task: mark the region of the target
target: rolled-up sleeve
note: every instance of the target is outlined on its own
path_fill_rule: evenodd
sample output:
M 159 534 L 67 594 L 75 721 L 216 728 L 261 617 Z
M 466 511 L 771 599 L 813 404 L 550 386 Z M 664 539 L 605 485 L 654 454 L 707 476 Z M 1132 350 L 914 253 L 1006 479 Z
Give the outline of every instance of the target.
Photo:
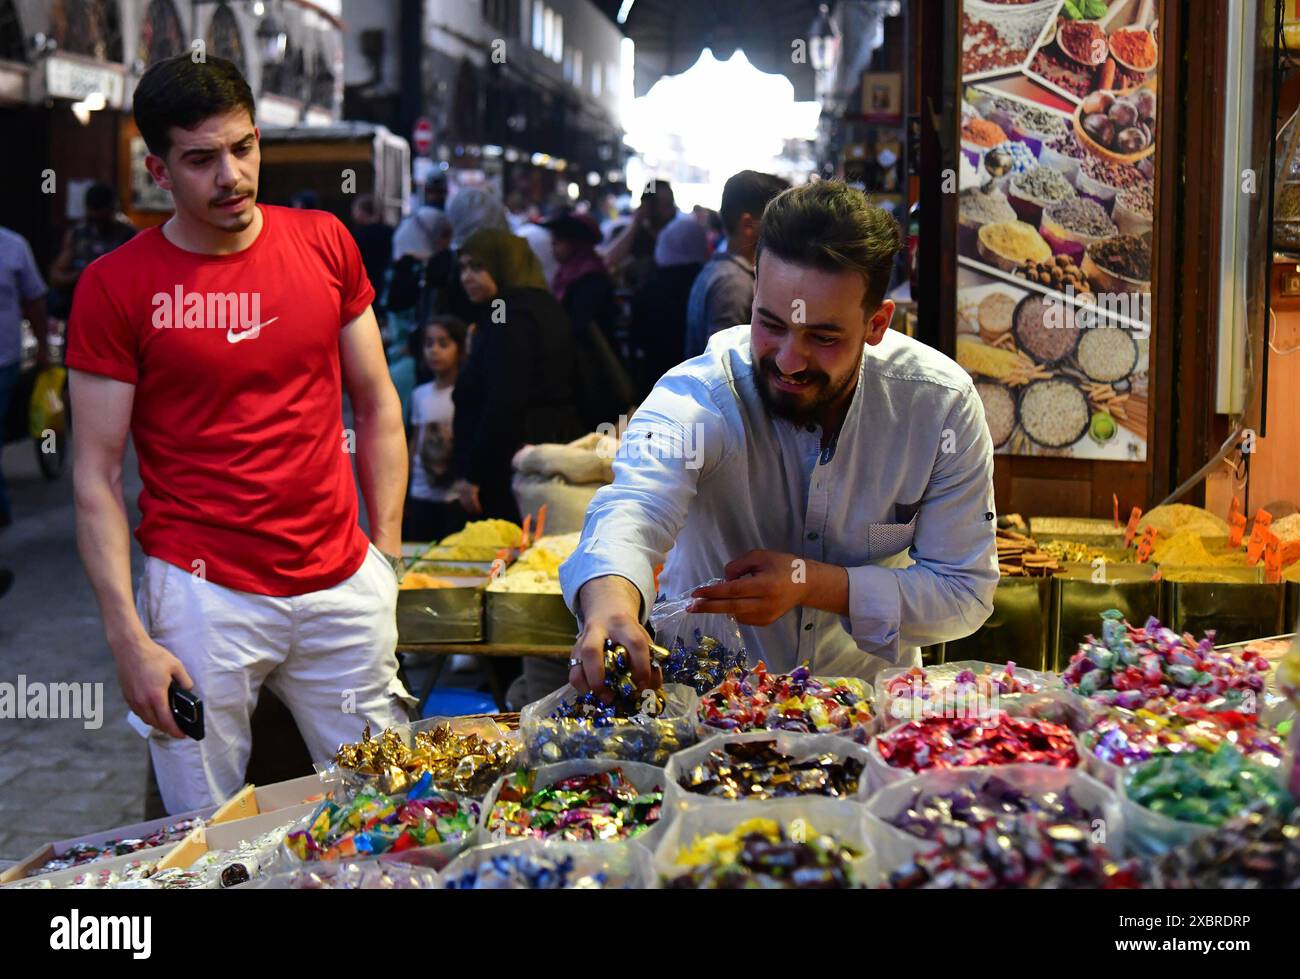
M 654 602 L 654 571 L 662 563 L 684 523 L 699 482 L 725 453 L 726 426 L 707 386 L 695 377 L 671 372 L 660 381 L 629 422 L 613 464 L 614 482 L 597 491 L 587 511 L 580 541 L 572 556 L 560 566 L 560 581 L 566 604 L 582 621 L 576 595 L 587 580 L 608 575 L 622 576 L 632 582 L 641 593 L 643 621 Z
M 976 631 L 992 613 L 992 599 L 998 580 L 995 535 L 992 445 L 978 395 L 971 388 L 960 394 L 947 417 L 928 486 L 919 507 L 910 555 L 914 563 L 905 569 L 871 565 L 848 568 L 850 613 L 848 625 L 855 642 L 864 651 L 897 663 L 902 647 L 925 646 L 964 637 Z

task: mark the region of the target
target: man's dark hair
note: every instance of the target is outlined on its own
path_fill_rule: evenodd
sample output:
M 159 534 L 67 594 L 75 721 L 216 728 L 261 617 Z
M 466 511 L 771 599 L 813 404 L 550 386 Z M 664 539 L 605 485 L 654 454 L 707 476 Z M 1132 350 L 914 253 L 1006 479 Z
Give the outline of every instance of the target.
M 839 181 L 823 180 L 786 190 L 771 201 L 763 215 L 759 244 L 759 258 L 769 253 L 794 264 L 830 272 L 847 270 L 859 273 L 865 282 L 864 310 L 874 311 L 882 301 L 889 282 L 894 258 L 902 246 L 898 224 L 887 212 L 871 204 L 865 194 Z
M 751 170 L 744 170 L 730 177 L 725 183 L 722 195 L 720 212 L 722 223 L 728 236 L 735 234 L 742 216 L 748 213 L 760 218 L 769 202 L 775 197 L 790 186 L 789 182 L 777 176 Z
M 115 210 L 117 202 L 116 192 L 108 185 L 101 183 L 94 183 L 86 190 L 84 204 L 87 211 Z
M 171 147 L 170 128 L 194 129 L 209 117 L 243 108 L 254 118 L 254 100 L 252 91 L 236 66 L 230 60 L 210 55 L 205 61 L 196 63 L 189 52 L 156 62 L 145 72 L 134 92 L 134 119 L 151 153 L 165 158 Z

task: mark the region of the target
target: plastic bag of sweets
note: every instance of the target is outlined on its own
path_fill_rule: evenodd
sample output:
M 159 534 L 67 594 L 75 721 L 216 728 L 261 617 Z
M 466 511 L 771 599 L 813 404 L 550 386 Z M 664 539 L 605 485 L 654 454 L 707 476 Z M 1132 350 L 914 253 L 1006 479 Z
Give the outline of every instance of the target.
M 1268 663 L 1265 658 L 1247 649 L 1238 654 L 1214 648 L 1212 631 L 1197 642 L 1188 634 L 1181 635 L 1161 625 L 1155 617 L 1149 618 L 1141 629 L 1130 625 L 1116 609 L 1103 613 L 1101 637 L 1085 636 L 1061 677 L 1066 688 L 1080 696 L 1127 709 L 1144 707 L 1160 712 L 1169 701 L 1199 701 L 1223 709 L 1254 713 L 1261 709 Z
M 1210 833 L 1173 849 L 1153 863 L 1151 869 L 1151 886 L 1175 889 L 1300 889 L 1300 808 L 1284 814 L 1258 804 L 1247 812 L 1234 817 Z
M 1094 842 L 1089 829 L 1068 823 L 1053 823 L 1036 816 L 1028 816 L 1006 826 L 991 818 L 977 825 L 961 827 L 956 842 L 948 841 L 921 852 L 889 872 L 885 887 L 896 889 L 1127 889 L 1143 887 L 1143 868 L 1135 858 L 1120 862 L 1109 846 Z
M 614 697 L 608 705 L 593 693 L 579 694 L 570 684 L 524 707 L 521 715 L 520 728 L 528 758 L 535 764 L 553 763 L 569 759 L 596 758 L 635 761 L 662 766 L 673 753 L 696 742 L 695 717 L 698 696 L 693 689 L 675 683 L 660 690 L 638 690 L 633 680 L 626 650 L 607 641 L 605 684 Z
M 991 821 L 1005 827 L 1027 817 L 1040 817 L 1053 824 L 1067 824 L 1087 830 L 1092 841 L 1105 843 L 1113 853 L 1123 853 L 1125 840 L 1121 803 L 1116 793 L 1079 769 L 1059 769 L 1037 764 L 1017 764 L 1003 766 L 940 770 L 910 776 L 876 791 L 867 802 L 867 829 L 882 873 L 886 875 L 938 844 L 958 844 L 963 838 L 962 832 Z
M 1048 765 L 1057 768 L 1073 768 L 1079 765 L 1079 755 L 1071 729 L 1063 723 L 1018 714 L 1003 710 L 990 715 L 977 712 L 954 717 L 934 716 L 918 721 L 909 721 L 883 732 L 872 741 L 870 748 L 869 771 L 876 789 L 901 780 L 909 774 L 928 770 L 1025 763 Z
M 695 599 L 688 593 L 658 600 L 651 610 L 651 620 L 656 642 L 667 651 L 667 657 L 657 661 L 665 683 L 679 683 L 690 687 L 701 695 L 715 687 L 733 670 L 746 668 L 747 663 L 745 647 L 737 622 L 732 616 L 710 613 L 693 613 L 688 610 Z M 721 583 L 722 579 L 715 578 L 703 583 L 702 587 Z
M 477 847 L 460 855 L 440 873 L 440 885 L 447 889 L 643 889 L 653 887 L 656 882 L 650 850 L 638 843 L 616 846 L 597 843 L 548 841 L 524 838 Z
M 387 729 L 374 739 L 367 724 L 359 742 L 341 745 L 333 760 L 335 771 L 348 798 L 368 784 L 376 784 L 381 791 L 390 794 L 405 792 L 426 772 L 431 773 L 434 787 L 473 797 L 482 797 L 499 777 L 514 768 L 520 760 L 522 742 L 518 737 L 502 731 L 489 719 L 458 719 L 440 718 L 435 722 L 425 721 L 403 728 Z
M 664 888 L 738 889 L 804 888 L 831 889 L 870 886 L 875 880 L 875 864 L 866 833 L 864 809 L 857 803 L 835 799 L 804 797 L 722 805 L 688 800 L 674 815 L 655 849 L 655 867 Z
M 1060 687 L 1060 679 L 1054 675 L 1020 668 L 1011 660 L 1002 668 L 976 661 L 958 661 L 925 669 L 918 667 L 885 669 L 877 676 L 875 685 L 882 726 L 891 726 L 904 720 L 916 720 L 929 714 L 946 712 L 972 699 L 990 701 L 1005 696 L 1039 692 Z
M 638 763 L 602 760 L 576 760 L 530 769 L 522 769 L 500 779 L 485 799 L 478 838 L 497 842 L 517 837 L 572 841 L 595 841 L 610 844 L 633 839 L 654 841 L 663 812 L 663 769 Z
M 823 735 L 784 731 L 752 731 L 717 735 L 672 756 L 665 769 L 665 805 L 671 813 L 679 803 L 688 799 L 728 802 L 799 796 L 816 796 L 863 800 L 868 796 L 867 748 L 838 735 Z
M 293 860 L 311 862 L 336 860 L 431 848 L 448 858 L 468 846 L 476 829 L 480 812 L 479 803 L 433 787 L 431 774 L 426 772 L 406 794 L 385 794 L 375 786 L 366 786 L 348 801 L 325 801 L 314 813 L 308 815 L 285 839 L 285 850 Z
M 1279 769 L 1283 764 L 1285 745 L 1283 736 L 1258 725 L 1259 716 L 1232 711 L 1213 711 L 1192 702 L 1173 705 L 1168 713 L 1159 714 L 1142 708 L 1134 712 L 1112 707 L 1096 718 L 1088 728 L 1077 735 L 1086 768 L 1099 779 L 1114 788 L 1118 788 L 1126 769 L 1159 756 L 1184 754 L 1196 751 L 1213 751 L 1225 743 L 1233 744 L 1250 760 L 1268 768 Z
M 439 883 L 437 873 L 430 869 L 380 861 L 369 860 L 365 862 L 344 862 L 303 866 L 254 881 L 250 886 L 257 889 L 373 889 L 386 890 L 435 889 Z
M 819 678 L 813 676 L 806 663 L 787 674 L 771 674 L 762 660 L 753 669 L 734 672 L 700 700 L 698 712 L 702 737 L 723 731 L 775 730 L 841 734 L 865 745 L 874 731 L 873 690 L 869 683 L 856 678 Z
M 1132 851 L 1145 855 L 1157 855 L 1207 834 L 1236 815 L 1258 804 L 1274 811 L 1285 811 L 1295 804 L 1280 782 L 1281 773 L 1251 763 L 1231 744 L 1225 744 L 1215 751 L 1158 757 L 1129 769 L 1123 778 L 1121 799 Z

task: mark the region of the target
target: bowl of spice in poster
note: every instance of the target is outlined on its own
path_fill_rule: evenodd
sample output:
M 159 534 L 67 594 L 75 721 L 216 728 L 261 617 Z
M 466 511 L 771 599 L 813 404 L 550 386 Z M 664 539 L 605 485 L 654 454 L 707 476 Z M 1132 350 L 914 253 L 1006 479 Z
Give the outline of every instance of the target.
M 1147 29 L 1136 27 L 1125 27 L 1113 31 L 1109 36 L 1109 52 L 1120 65 L 1135 72 L 1144 73 L 1149 72 L 1156 67 L 1158 60 L 1158 46 L 1154 35 Z
M 1151 248 L 1147 236 L 1119 235 L 1090 245 L 1085 250 L 1081 269 L 1099 293 L 1151 293 Z
M 1152 186 L 1148 183 L 1143 183 L 1117 191 L 1112 212 L 1112 217 L 1121 233 L 1139 236 L 1151 232 L 1153 227 L 1154 200 Z
M 979 256 L 982 260 L 1007 272 L 1012 272 L 1026 261 L 1047 261 L 1051 256 L 1051 249 L 1033 225 L 1021 221 L 1013 220 L 985 225 L 979 229 L 977 246 Z
M 1077 192 L 1066 176 L 1058 171 L 1040 166 L 1011 178 L 1007 186 L 1008 199 L 1020 219 L 1032 225 L 1038 226 L 1044 208 L 1077 198 Z
M 986 225 L 1016 220 L 1017 215 L 1003 192 L 992 187 L 964 190 L 959 197 L 959 253 L 972 257 L 978 255 L 977 242 L 979 231 Z
M 1074 306 L 1060 297 L 1031 293 L 1020 300 L 1013 315 L 1012 330 L 1018 348 L 1041 365 L 1053 366 L 1073 355 L 1078 344 L 1080 332 L 1076 324 Z
M 1012 138 L 1025 143 L 1037 158 L 1040 153 L 1042 145 L 1069 132 L 1070 127 L 1066 117 L 1042 106 L 1026 106 L 1021 108 L 1014 118 L 1012 129 Z
M 1040 233 L 1056 255 L 1065 255 L 1076 262 L 1080 262 L 1087 246 L 1097 241 L 1118 235 L 1119 229 L 1101 204 L 1090 198 L 1077 197 L 1044 208 L 1040 224 Z
M 1064 449 L 1085 437 L 1092 419 L 1086 396 L 1075 382 L 1063 377 L 1053 377 L 1048 379 L 1035 381 L 1024 388 L 1018 401 L 1017 416 L 1021 429 L 1031 441 L 1046 449 Z

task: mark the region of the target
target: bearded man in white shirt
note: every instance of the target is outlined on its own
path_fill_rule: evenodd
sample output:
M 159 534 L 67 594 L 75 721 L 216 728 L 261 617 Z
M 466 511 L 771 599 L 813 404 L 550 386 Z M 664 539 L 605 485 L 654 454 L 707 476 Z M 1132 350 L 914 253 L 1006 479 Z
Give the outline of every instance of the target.
M 919 647 L 968 636 L 990 616 L 997 578 L 992 446 L 979 397 L 967 372 L 936 350 L 889 329 L 895 304 L 883 297 L 900 239 L 894 220 L 843 182 L 823 181 L 785 191 L 763 212 L 752 323 L 714 334 L 705 353 L 666 372 L 629 424 L 614 470 L 616 479 L 593 497 L 578 549 L 560 570 L 564 596 L 582 625 L 570 662 L 570 682 L 580 690 L 603 689 L 603 644 L 607 638 L 628 647 L 637 684 L 657 685 L 644 624 L 655 597 L 655 568 L 660 594 L 694 593 L 693 611 L 732 614 L 741 625 L 749 658 L 780 672 L 809 661 L 814 674 L 872 677 L 884 666 L 919 664 Z

